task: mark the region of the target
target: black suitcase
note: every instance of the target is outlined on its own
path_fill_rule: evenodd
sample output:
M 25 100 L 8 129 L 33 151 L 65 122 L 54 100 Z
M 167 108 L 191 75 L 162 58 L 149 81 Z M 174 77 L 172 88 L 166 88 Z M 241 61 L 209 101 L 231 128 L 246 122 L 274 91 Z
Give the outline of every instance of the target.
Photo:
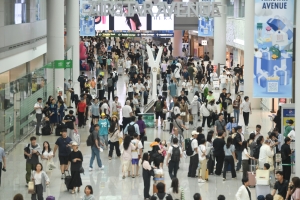
M 69 175 L 67 176 L 65 176 L 65 183 L 67 190 L 73 189 L 71 186 L 72 177 Z
M 50 135 L 51 134 L 51 130 L 50 126 L 46 126 L 42 128 L 42 135 Z

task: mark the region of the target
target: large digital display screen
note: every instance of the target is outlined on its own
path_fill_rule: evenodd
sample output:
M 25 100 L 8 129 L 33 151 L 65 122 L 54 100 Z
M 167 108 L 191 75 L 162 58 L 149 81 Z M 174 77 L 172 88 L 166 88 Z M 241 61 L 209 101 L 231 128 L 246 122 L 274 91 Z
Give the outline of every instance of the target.
M 95 19 L 95 30 L 98 31 L 109 30 L 109 26 L 110 20 L 109 16 L 96 16 Z
M 160 14 L 160 15 L 156 17 L 152 17 L 152 29 L 150 30 L 174 30 L 174 15 L 171 15 L 171 17 L 165 17 L 164 14 Z M 153 6 L 152 11 L 155 16 L 156 14 L 157 12 L 158 14 L 158 8 L 155 6 Z
M 134 30 L 132 31 L 139 30 L 147 30 L 147 17 L 141 17 L 136 14 L 133 15 L 135 16 L 130 17 L 126 17 L 125 15 L 128 11 L 128 7 L 124 5 L 123 10 L 124 15 L 122 16 L 115 16 L 114 19 L 114 30 Z

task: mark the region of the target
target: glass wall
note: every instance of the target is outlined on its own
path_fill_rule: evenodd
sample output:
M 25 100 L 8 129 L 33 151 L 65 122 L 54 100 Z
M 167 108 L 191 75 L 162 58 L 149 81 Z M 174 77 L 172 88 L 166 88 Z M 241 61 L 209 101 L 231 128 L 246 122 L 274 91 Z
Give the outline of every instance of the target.
M 47 83 L 47 80 L 44 78 L 46 69 L 41 68 L 33 72 L 15 80 L 5 84 L 1 84 L 0 93 L 0 125 L 4 125 L 0 129 L 0 144 L 7 150 L 11 149 L 15 143 L 17 143 L 23 139 L 26 136 L 32 132 L 35 128 L 36 122 L 35 113 L 33 107 L 39 97 L 43 98 L 43 101 L 46 102 L 48 96 L 54 94 L 53 83 Z
M 245 0 L 239 0 L 239 18 L 244 18 L 245 16 Z
M 227 7 L 227 17 L 234 16 L 234 0 L 227 0 L 226 4 L 227 3 L 227 5 L 226 5 Z
M 46 0 L 5 0 L 5 25 L 20 24 L 25 23 L 29 23 L 46 19 Z

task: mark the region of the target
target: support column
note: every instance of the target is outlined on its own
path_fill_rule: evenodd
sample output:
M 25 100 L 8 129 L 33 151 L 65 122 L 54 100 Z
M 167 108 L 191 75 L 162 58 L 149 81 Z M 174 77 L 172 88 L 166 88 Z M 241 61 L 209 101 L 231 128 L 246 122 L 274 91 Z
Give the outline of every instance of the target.
M 173 57 L 178 57 L 182 56 L 182 30 L 174 30 L 174 35 L 173 50 Z
M 295 140 L 296 155 L 295 162 L 296 163 L 295 170 L 295 176 L 300 176 L 300 156 L 298 152 L 300 152 L 300 140 L 299 138 Z M 300 65 L 300 30 L 297 30 L 296 33 L 296 38 L 295 36 L 294 38 L 294 42 L 296 42 L 296 48 L 295 55 L 294 55 L 296 59 L 295 60 L 295 66 Z M 299 92 L 295 92 L 295 119 L 300 119 L 300 103 L 296 103 L 299 102 L 300 102 L 300 94 Z M 299 91 L 300 87 L 300 69 L 299 67 L 295 67 L 295 78 L 296 76 L 295 85 L 295 91 Z M 296 27 L 300 27 L 300 3 L 299 1 L 295 1 L 296 7 L 295 11 L 298 10 L 298 12 L 295 12 L 296 18 L 295 16 L 296 23 Z M 296 130 L 297 130 L 300 128 L 298 127 L 296 122 Z M 299 76 L 298 78 L 296 77 Z
M 244 96 L 249 96 L 252 108 L 253 109 L 260 109 L 260 99 L 256 98 L 254 100 L 253 95 L 253 81 L 254 53 L 254 19 L 255 1 L 245 1 L 245 7 L 248 9 L 245 9 L 245 24 L 250 27 L 249 28 L 247 27 L 249 31 L 245 31 L 244 42 L 244 64 L 245 62 L 244 69 Z
M 79 6 L 78 1 L 71 0 L 67 0 L 66 11 L 67 20 L 66 18 L 67 26 L 67 48 L 68 50 L 71 46 L 73 49 L 72 54 L 73 64 L 73 68 L 72 70 L 73 74 L 72 81 L 75 94 L 80 94 L 80 86 L 77 80 L 78 76 L 80 75 L 79 58 L 79 36 L 80 38 L 79 31 Z
M 227 16 L 224 14 L 228 12 L 226 12 L 222 11 L 223 16 L 221 17 L 215 17 L 214 19 L 215 23 L 214 28 L 214 50 L 213 63 L 214 65 L 218 65 L 218 63 L 222 64 L 226 64 L 226 36 L 225 38 L 226 32 L 226 26 Z M 226 0 L 217 0 L 214 2 L 221 2 L 223 9 L 227 8 L 226 7 Z M 225 36 L 224 34 L 225 32 Z
M 47 0 L 47 62 L 51 62 L 57 60 L 64 60 L 64 1 L 60 0 Z M 47 69 L 47 84 L 54 82 L 54 89 L 56 94 L 56 87 L 64 88 L 64 69 L 55 69 L 54 71 L 51 69 Z M 57 95 L 55 94 L 55 99 Z

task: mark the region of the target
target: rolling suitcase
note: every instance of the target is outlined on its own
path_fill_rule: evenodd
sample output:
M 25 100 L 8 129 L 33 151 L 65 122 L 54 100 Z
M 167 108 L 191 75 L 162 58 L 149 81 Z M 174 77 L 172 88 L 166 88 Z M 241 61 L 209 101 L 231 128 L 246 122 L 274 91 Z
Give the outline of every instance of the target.
M 256 169 L 256 161 L 251 159 L 250 168 L 250 172 L 248 172 L 249 187 L 255 187 L 256 185 L 256 178 L 255 180 L 256 174 L 255 175 Z
M 168 120 L 164 120 L 163 123 L 163 131 L 167 131 L 170 130 L 170 122 Z
M 73 189 L 74 188 L 70 187 L 70 185 L 72 178 L 69 174 L 68 176 L 65 176 L 65 183 L 67 190 Z

